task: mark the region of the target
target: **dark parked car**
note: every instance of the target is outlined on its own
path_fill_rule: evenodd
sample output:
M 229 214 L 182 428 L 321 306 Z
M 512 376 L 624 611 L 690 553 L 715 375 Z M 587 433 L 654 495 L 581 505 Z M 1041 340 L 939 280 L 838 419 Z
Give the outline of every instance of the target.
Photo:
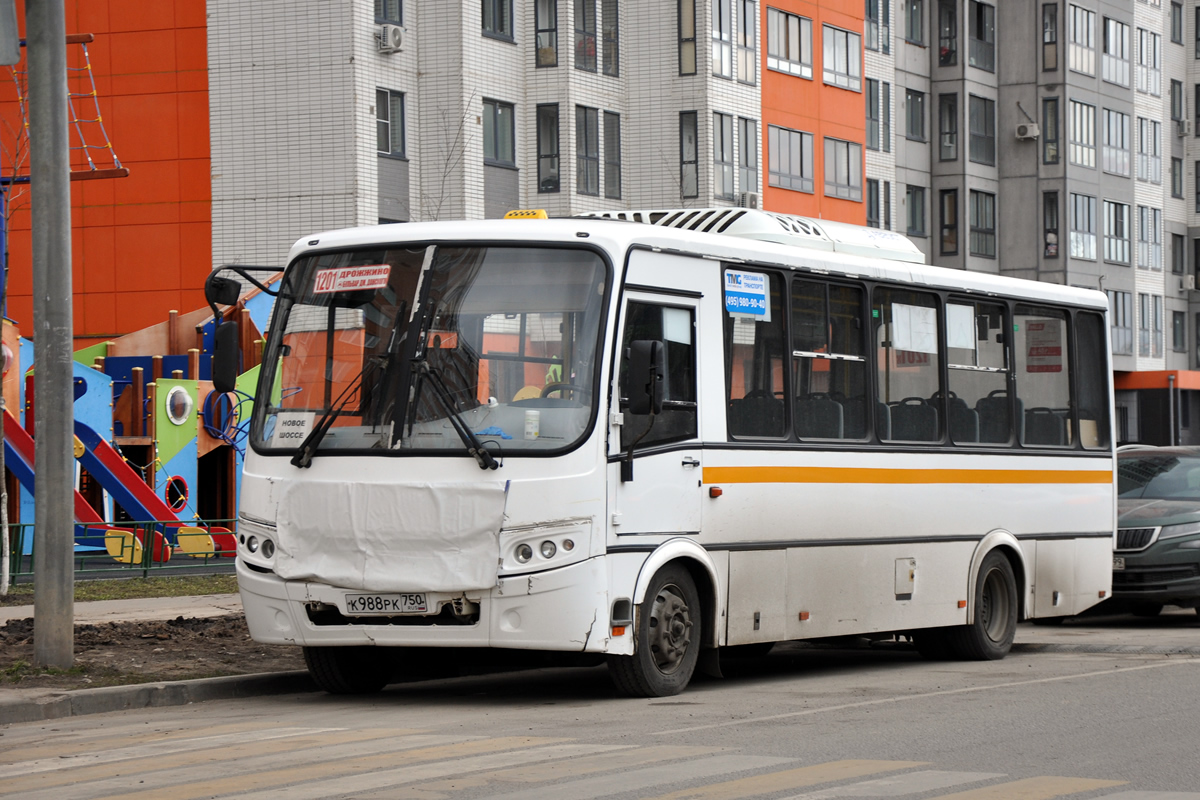
M 1118 453 L 1118 538 L 1114 554 L 1113 597 L 1130 603 L 1131 611 L 1141 616 L 1156 616 L 1166 604 L 1196 608 L 1200 605 L 1200 447 L 1162 447 L 1124 450 Z

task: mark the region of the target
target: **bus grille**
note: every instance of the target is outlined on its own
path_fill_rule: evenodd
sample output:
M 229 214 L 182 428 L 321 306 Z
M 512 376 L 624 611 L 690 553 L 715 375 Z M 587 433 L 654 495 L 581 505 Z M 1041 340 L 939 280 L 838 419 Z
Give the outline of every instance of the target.
M 1116 550 L 1140 550 L 1150 546 L 1157 528 L 1129 528 L 1118 530 Z

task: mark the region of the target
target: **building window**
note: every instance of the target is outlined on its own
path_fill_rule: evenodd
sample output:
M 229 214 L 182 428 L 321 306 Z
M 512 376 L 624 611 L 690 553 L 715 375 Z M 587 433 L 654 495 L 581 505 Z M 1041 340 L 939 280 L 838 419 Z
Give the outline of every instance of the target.
M 678 0 L 679 62 L 679 74 L 684 75 L 694 75 L 697 69 L 696 64 L 696 25 L 695 0 Z
M 925 130 L 925 93 L 910 89 L 906 89 L 906 138 L 919 141 L 925 141 L 926 137 Z
M 891 152 L 891 83 L 881 82 L 881 98 L 880 102 L 881 116 L 881 144 L 883 152 Z
M 1171 119 L 1175 121 L 1181 120 L 1184 116 L 1183 107 L 1183 86 L 1181 81 L 1172 79 L 1170 82 L 1170 107 Z
M 604 116 L 604 151 L 605 155 L 604 174 L 604 193 L 606 198 L 615 199 L 620 199 L 622 195 L 621 132 L 619 114 L 605 111 Z
M 713 113 L 713 154 L 714 158 L 713 193 L 717 198 L 730 201 L 734 199 L 734 161 L 733 116 L 728 114 Z
M 887 230 L 891 230 L 891 211 L 890 182 L 873 179 L 867 179 L 867 227 L 881 228 Z
M 1102 80 L 1122 86 L 1129 86 L 1129 25 L 1110 18 L 1104 18 L 1103 41 L 1103 51 L 1101 63 Z
M 576 192 L 581 195 L 598 196 L 600 192 L 599 183 L 599 115 L 597 109 L 576 105 L 576 157 L 577 161 L 576 182 Z
M 926 237 L 925 210 L 925 187 L 909 185 L 906 188 L 906 233 L 911 236 Z
M 1056 71 L 1058 67 L 1057 51 L 1058 37 L 1058 3 L 1048 3 L 1042 5 L 1042 71 Z
M 1070 70 L 1089 75 L 1095 75 L 1095 12 L 1075 5 L 1068 5 L 1068 66 Z
M 1171 236 L 1171 249 L 1172 273 L 1178 275 L 1183 275 L 1186 270 L 1186 259 L 1185 238 L 1182 234 L 1173 234 Z
M 880 182 L 876 179 L 867 179 L 866 184 L 866 223 L 868 227 L 880 228 Z
M 406 157 L 405 110 L 405 97 L 403 93 L 380 89 L 376 89 L 377 150 L 380 154 L 398 157 Z
M 995 7 L 975 0 L 970 0 L 969 39 L 969 65 L 990 72 L 994 72 L 995 56 Z
M 859 202 L 863 200 L 862 146 L 856 143 L 825 137 L 824 148 L 825 195 Z
M 506 39 L 513 40 L 513 15 L 512 0 L 482 0 L 482 27 L 484 34 Z
M 881 150 L 885 152 L 890 152 L 890 84 L 867 78 L 866 84 L 867 121 L 866 128 L 867 148 L 873 150 Z
M 1171 162 L 1171 193 L 1173 197 L 1182 199 L 1184 195 L 1183 160 L 1179 158 L 1172 157 Z
M 1139 330 L 1138 341 L 1138 355 L 1144 357 L 1149 357 L 1151 348 L 1150 345 L 1150 320 L 1151 316 L 1150 303 L 1150 294 L 1139 293 L 1138 297 L 1139 301 L 1139 315 L 1138 326 Z
M 1155 96 L 1161 96 L 1161 37 L 1157 34 L 1141 28 L 1137 28 L 1137 41 L 1138 45 L 1136 55 L 1135 84 L 1137 91 Z
M 923 24 L 924 6 L 924 0 L 908 0 L 905 15 L 905 40 L 917 45 L 923 45 L 925 40 Z
M 1172 311 L 1172 350 L 1178 352 L 1185 352 L 1187 348 L 1186 325 L 1186 312 Z
M 996 148 L 995 135 L 995 100 L 969 95 L 969 159 L 973 162 L 994 165 Z
M 515 120 L 514 105 L 486 99 L 483 102 L 483 130 L 484 159 L 485 163 L 504 166 L 515 166 Z
M 727 78 L 733 78 L 733 38 L 732 25 L 733 21 L 732 6 L 733 0 L 712 0 L 712 69 L 715 76 Z
M 825 25 L 823 29 L 823 80 L 827 84 L 855 91 L 861 91 L 861 70 L 862 66 L 861 37 L 855 33 Z
M 1195 42 L 1195 58 L 1200 60 L 1200 5 L 1195 8 L 1194 30 Z
M 1159 121 L 1139 117 L 1137 121 L 1138 125 L 1138 142 L 1137 179 L 1154 183 L 1161 183 L 1161 125 Z
M 969 195 L 970 208 L 969 213 L 970 232 L 969 237 L 969 251 L 971 255 L 995 258 L 996 251 L 995 194 L 976 191 L 971 191 Z
M 890 52 L 890 0 L 865 0 L 865 11 L 864 32 L 866 40 L 865 45 L 867 49 L 880 51 L 886 54 Z
M 560 172 L 559 157 L 560 153 L 559 130 L 559 108 L 557 104 L 543 104 L 536 107 L 537 121 L 538 178 L 538 193 L 556 193 L 560 191 Z
M 575 46 L 574 67 L 578 70 L 590 72 L 597 72 L 596 47 L 597 30 L 596 25 L 595 0 L 575 0 L 574 9 L 575 31 Z
M 1102 167 L 1103 171 L 1113 174 L 1129 176 L 1130 170 L 1129 115 L 1109 109 L 1102 109 L 1103 131 Z
M 385 23 L 399 25 L 403 25 L 403 5 L 401 0 L 375 0 L 375 21 L 378 23 Z
M 1152 298 L 1152 310 L 1153 316 L 1152 321 L 1151 358 L 1161 358 L 1163 354 L 1162 350 L 1163 346 L 1164 325 L 1163 310 L 1163 297 L 1155 294 Z
M 768 130 L 768 182 L 770 186 L 810 193 L 814 192 L 813 134 L 769 125 Z
M 1044 192 L 1043 197 L 1043 225 L 1044 247 L 1043 251 L 1046 258 L 1057 258 L 1059 254 L 1059 208 L 1057 192 Z
M 783 12 L 773 8 L 767 8 L 768 37 L 767 58 L 767 68 L 810 79 L 813 77 L 812 41 L 812 23 L 810 19 Z
M 619 77 L 619 23 L 618 0 L 601 0 L 601 30 L 603 41 L 603 62 L 602 67 L 604 75 L 615 77 Z
M 1128 265 L 1130 258 L 1130 235 L 1129 224 L 1130 220 L 1129 205 L 1105 200 L 1103 201 L 1104 227 L 1103 254 L 1105 260 Z
M 1042 159 L 1045 164 L 1059 164 L 1060 151 L 1059 98 L 1053 97 L 1043 99 L 1042 108 Z
M 866 145 L 869 150 L 880 150 L 879 88 L 879 80 L 867 78 L 865 94 L 866 102 Z
M 558 45 L 557 32 L 557 14 L 558 0 L 536 0 L 535 8 L 536 67 L 550 67 L 557 66 L 557 49 Z
M 1162 252 L 1162 213 L 1161 209 L 1143 206 L 1138 206 L 1138 268 L 1154 271 L 1162 271 L 1163 267 Z
M 1183 44 L 1183 6 L 1179 3 L 1172 2 L 1170 9 L 1170 38 L 1173 43 Z
M 882 199 L 883 213 L 882 228 L 886 230 L 891 230 L 892 226 L 891 181 L 883 181 L 882 186 Z
M 1069 255 L 1073 258 L 1092 260 L 1096 260 L 1096 197 L 1073 193 L 1070 195 L 1071 205 L 1071 225 L 1069 245 Z
M 741 192 L 757 193 L 759 188 L 757 170 L 757 149 L 758 145 L 757 122 L 751 119 L 739 118 L 738 123 L 738 184 Z
M 940 94 L 938 100 L 938 126 L 939 160 L 946 161 L 957 160 L 957 94 Z
M 737 77 L 739 81 L 748 84 L 756 84 L 756 79 L 758 62 L 756 52 L 757 5 L 755 0 L 738 0 L 738 21 L 736 34 L 738 53 Z
M 1095 107 L 1075 100 L 1070 100 L 1069 140 L 1069 159 L 1070 163 L 1088 167 L 1095 167 L 1096 161 L 1095 132 Z
M 938 19 L 939 47 L 938 62 L 939 66 L 951 66 L 957 64 L 957 0 L 938 0 Z
M 1113 355 L 1133 355 L 1133 321 L 1132 294 L 1127 292 L 1108 290 L 1110 313 L 1110 336 Z
M 694 111 L 680 112 L 680 189 L 682 198 L 693 198 L 698 196 L 698 112 Z
M 958 253 L 957 189 L 941 190 L 940 195 L 940 254 L 945 255 L 954 255 Z

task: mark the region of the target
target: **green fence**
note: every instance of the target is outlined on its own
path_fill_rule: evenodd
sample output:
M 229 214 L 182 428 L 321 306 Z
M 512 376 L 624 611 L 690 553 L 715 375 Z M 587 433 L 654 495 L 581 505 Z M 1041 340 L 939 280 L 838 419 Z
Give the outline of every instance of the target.
M 90 577 L 132 577 L 197 572 L 232 571 L 235 551 L 234 520 L 188 521 L 127 521 L 110 525 L 75 525 L 75 573 Z M 38 542 L 34 524 L 13 524 L 9 526 L 10 550 L 10 579 L 14 584 L 34 575 L 34 555 Z

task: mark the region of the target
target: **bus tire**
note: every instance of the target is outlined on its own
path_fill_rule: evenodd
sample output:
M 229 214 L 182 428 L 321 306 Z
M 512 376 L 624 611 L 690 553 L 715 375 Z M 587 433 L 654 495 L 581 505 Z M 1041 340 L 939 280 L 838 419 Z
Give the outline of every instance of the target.
M 389 683 L 391 677 L 388 661 L 376 647 L 306 647 L 302 649 L 309 674 L 320 689 L 331 694 L 344 695 L 358 695 L 378 692 Z
M 701 645 L 702 622 L 700 597 L 691 574 L 680 564 L 669 564 L 655 575 L 639 608 L 635 632 L 635 653 L 630 656 L 611 655 L 607 658 L 610 674 L 618 691 L 628 696 L 659 697 L 678 694 L 687 686 L 695 670 Z
M 1016 579 L 1011 563 L 1001 551 L 993 550 L 983 559 L 975 587 L 974 620 L 968 624 L 947 630 L 947 642 L 954 657 L 964 660 L 998 660 L 1004 658 L 1011 649 L 1016 630 L 1018 615 L 1018 603 Z

